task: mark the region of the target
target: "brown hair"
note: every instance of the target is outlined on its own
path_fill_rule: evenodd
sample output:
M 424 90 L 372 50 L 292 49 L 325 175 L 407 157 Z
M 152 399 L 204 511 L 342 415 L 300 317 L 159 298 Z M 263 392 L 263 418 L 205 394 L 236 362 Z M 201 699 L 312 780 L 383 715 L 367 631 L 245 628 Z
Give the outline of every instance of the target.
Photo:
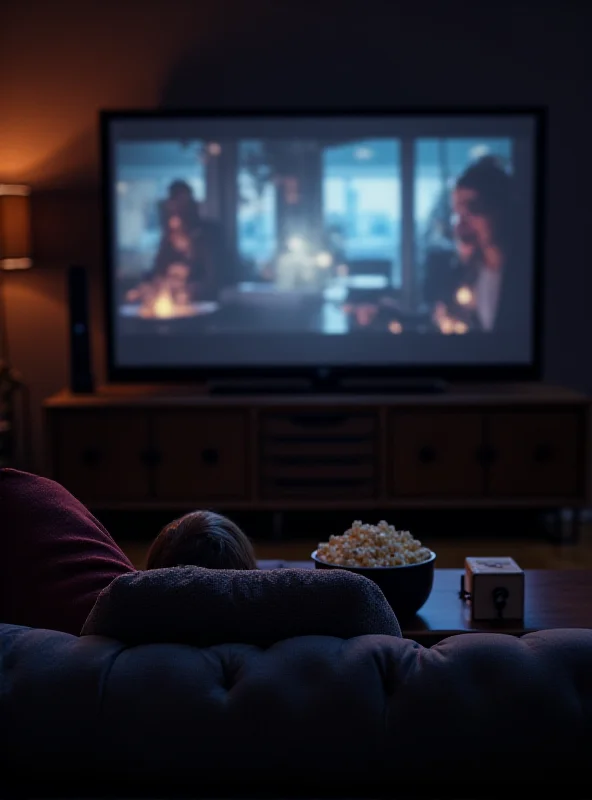
M 165 568 L 177 566 L 198 566 L 213 569 L 234 569 L 238 570 L 257 569 L 254 551 L 250 541 L 240 528 L 230 520 L 223 516 L 209 511 L 197 511 L 188 514 L 166 525 L 158 535 L 151 546 L 148 554 L 146 568 L 150 569 Z
M 511 176 L 505 169 L 500 159 L 495 156 L 487 155 L 469 165 L 456 181 L 456 188 L 475 190 L 479 195 L 479 200 L 483 213 L 494 219 L 496 237 L 505 245 L 511 240 L 511 229 L 513 218 L 512 206 L 513 200 L 513 180 Z

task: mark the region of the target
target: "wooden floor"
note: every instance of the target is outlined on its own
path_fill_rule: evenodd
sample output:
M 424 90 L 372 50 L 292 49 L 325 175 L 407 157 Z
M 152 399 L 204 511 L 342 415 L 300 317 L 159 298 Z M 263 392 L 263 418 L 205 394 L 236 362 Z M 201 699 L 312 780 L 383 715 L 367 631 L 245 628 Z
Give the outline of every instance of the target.
M 422 537 L 423 542 L 437 553 L 437 568 L 462 568 L 466 556 L 510 556 L 524 569 L 592 569 L 592 525 L 584 525 L 578 544 L 556 544 L 546 540 L 544 536 L 536 537 L 498 538 L 491 535 L 459 538 L 446 536 L 434 538 Z M 298 538 L 281 541 L 254 541 L 257 556 L 262 559 L 307 560 L 317 544 L 319 539 Z M 118 539 L 119 543 L 137 568 L 143 569 L 149 543 Z

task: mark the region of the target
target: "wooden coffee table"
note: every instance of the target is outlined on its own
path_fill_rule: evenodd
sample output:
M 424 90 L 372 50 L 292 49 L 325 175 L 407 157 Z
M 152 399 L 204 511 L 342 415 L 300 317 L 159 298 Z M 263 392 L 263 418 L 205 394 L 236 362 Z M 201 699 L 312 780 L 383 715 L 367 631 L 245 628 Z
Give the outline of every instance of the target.
M 485 622 L 473 623 L 470 618 L 470 608 L 459 598 L 460 582 L 463 571 L 451 569 L 436 569 L 433 590 L 427 602 L 413 619 L 404 621 L 402 625 L 404 636 L 429 646 L 451 635 L 474 632 L 498 632 L 517 635 L 539 630 L 555 628 L 592 628 L 592 570 L 526 570 L 525 575 L 525 619 L 518 622 Z M 292 568 L 314 568 L 311 561 L 270 561 L 259 561 L 261 569 Z

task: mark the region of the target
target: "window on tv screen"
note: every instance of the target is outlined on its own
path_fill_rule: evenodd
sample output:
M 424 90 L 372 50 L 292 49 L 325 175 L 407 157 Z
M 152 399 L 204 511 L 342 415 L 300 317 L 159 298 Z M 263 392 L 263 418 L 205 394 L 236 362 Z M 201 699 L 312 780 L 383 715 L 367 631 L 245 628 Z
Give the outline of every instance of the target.
M 533 331 L 536 147 L 537 120 L 535 115 L 393 115 L 324 117 L 115 115 L 107 120 L 107 179 L 109 193 L 111 317 L 114 364 L 119 367 L 159 368 L 337 365 L 447 365 L 528 364 L 532 361 Z

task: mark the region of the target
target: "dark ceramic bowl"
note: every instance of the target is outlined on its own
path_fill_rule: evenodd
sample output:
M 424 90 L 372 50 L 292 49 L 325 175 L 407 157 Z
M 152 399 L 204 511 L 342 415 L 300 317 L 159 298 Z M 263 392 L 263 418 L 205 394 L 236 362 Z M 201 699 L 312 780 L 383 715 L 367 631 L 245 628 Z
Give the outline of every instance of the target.
M 436 554 L 431 551 L 430 559 L 420 563 L 393 567 L 350 567 L 330 564 L 317 558 L 315 550 L 311 555 L 316 569 L 343 569 L 363 576 L 375 582 L 382 591 L 398 618 L 403 619 L 411 617 L 418 612 L 428 599 L 433 585 Z

